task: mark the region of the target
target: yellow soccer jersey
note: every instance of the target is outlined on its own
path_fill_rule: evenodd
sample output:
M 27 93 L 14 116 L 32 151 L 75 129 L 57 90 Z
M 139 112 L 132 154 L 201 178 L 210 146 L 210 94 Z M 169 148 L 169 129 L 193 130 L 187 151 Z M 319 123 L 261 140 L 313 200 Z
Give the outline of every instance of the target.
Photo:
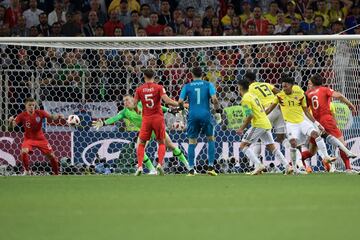
M 274 88 L 275 87 L 271 84 L 262 82 L 254 82 L 250 84 L 249 88 L 249 92 L 257 96 L 259 99 L 262 105 L 266 108 L 271 105 L 274 101 L 275 97 L 276 98 L 272 91 Z
M 252 128 L 253 127 L 266 129 L 270 129 L 273 127 L 272 126 L 259 99 L 255 95 L 250 93 L 251 92 L 247 92 L 242 98 L 241 105 L 242 105 L 245 116 L 247 116 L 250 114 L 254 115 L 251 121 Z
M 304 114 L 303 107 L 306 107 L 306 99 L 304 93 L 304 92 L 299 86 L 295 85 L 294 85 L 292 90 L 294 91 L 289 95 L 286 94 L 283 90 L 276 95 L 277 97 L 274 102 L 279 104 L 281 109 L 284 120 L 291 123 L 300 123 L 305 120 L 304 119 Z

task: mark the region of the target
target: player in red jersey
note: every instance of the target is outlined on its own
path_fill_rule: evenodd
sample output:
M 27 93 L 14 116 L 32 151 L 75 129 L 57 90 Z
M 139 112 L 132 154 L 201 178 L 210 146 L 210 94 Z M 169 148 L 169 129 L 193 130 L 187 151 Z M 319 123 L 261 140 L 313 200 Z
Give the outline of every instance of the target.
M 306 93 L 308 103 L 314 117 L 324 128 L 325 132 L 322 136 L 326 138 L 331 145 L 340 149 L 340 155 L 344 162 L 346 170 L 350 170 L 351 168 L 349 158 L 353 158 L 357 156 L 346 148 L 346 144 L 344 140 L 343 134 L 337 126 L 336 121 L 333 116 L 330 109 L 330 103 L 332 98 L 337 99 L 344 103 L 354 112 L 356 111 L 355 106 L 344 96 L 340 93 L 330 88 L 322 86 L 323 79 L 320 75 L 316 74 L 310 78 L 308 87 L 308 91 Z M 310 151 L 306 151 L 302 153 L 303 159 L 308 158 L 315 154 L 316 149 L 310 147 Z M 329 170 L 329 165 L 324 163 L 326 170 Z
M 150 140 L 152 132 L 154 132 L 156 136 L 156 140 L 158 141 L 158 164 L 156 168 L 161 176 L 164 174 L 162 167 L 166 149 L 165 144 L 165 123 L 163 113 L 161 106 L 161 99 L 167 104 L 173 106 L 178 106 L 177 102 L 169 98 L 166 93 L 164 88 L 160 85 L 154 83 L 154 79 L 155 73 L 151 70 L 144 70 L 144 77 L 145 83 L 140 86 L 136 89 L 135 97 L 134 102 L 136 107 L 139 100 L 141 101 L 143 106 L 142 115 L 143 119 L 139 135 L 140 142 L 137 149 L 138 167 L 135 175 L 141 175 L 143 170 L 142 167 L 145 149 L 145 145 L 148 140 Z
M 58 175 L 59 173 L 59 166 L 57 158 L 56 158 L 50 145 L 44 135 L 42 128 L 42 120 L 46 118 L 56 120 L 65 118 L 60 114 L 51 115 L 47 112 L 43 110 L 36 109 L 36 100 L 32 98 L 26 98 L 25 101 L 25 111 L 21 113 L 15 117 L 10 117 L 9 120 L 10 125 L 13 129 L 17 124 L 22 124 L 25 130 L 24 139 L 21 148 L 21 153 L 20 157 L 22 161 L 24 169 L 24 175 L 29 175 L 31 172 L 29 166 L 29 154 L 31 154 L 33 148 L 38 148 L 50 161 L 52 168 L 53 174 Z

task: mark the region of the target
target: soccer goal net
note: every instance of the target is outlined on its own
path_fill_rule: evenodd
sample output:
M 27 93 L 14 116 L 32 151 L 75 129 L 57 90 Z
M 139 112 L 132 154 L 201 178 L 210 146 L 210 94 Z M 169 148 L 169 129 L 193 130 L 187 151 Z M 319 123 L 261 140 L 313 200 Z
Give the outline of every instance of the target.
M 325 85 L 341 92 L 359 108 L 360 103 L 359 36 L 279 36 L 245 37 L 214 37 L 102 38 L 0 38 L 1 65 L 0 70 L 0 163 L 2 173 L 11 174 L 22 173 L 22 167 L 19 159 L 23 130 L 20 126 L 10 130 L 6 120 L 24 110 L 23 100 L 27 97 L 35 98 L 40 108 L 53 114 L 58 113 L 68 116 L 74 113 L 80 117 L 82 123 L 77 127 L 70 127 L 63 121 L 47 121 L 43 123 L 44 132 L 60 163 L 62 174 L 130 174 L 135 171 L 137 162 L 135 146 L 138 128 L 131 120 L 123 119 L 98 131 L 91 127 L 91 120 L 106 119 L 115 115 L 124 108 L 123 101 L 125 96 L 134 94 L 134 90 L 143 81 L 142 70 L 148 68 L 156 70 L 156 80 L 163 85 L 169 96 L 177 100 L 182 86 L 191 80 L 191 68 L 197 66 L 202 67 L 204 74 L 203 78 L 215 84 L 223 111 L 223 120 L 216 128 L 216 169 L 223 173 L 233 173 L 249 171 L 253 167 L 239 150 L 240 136 L 235 133 L 244 118 L 240 102 L 241 98 L 237 91 L 237 82 L 248 70 L 256 73 L 258 81 L 271 83 L 280 89 L 279 79 L 283 73 L 293 76 L 301 87 L 306 90 L 309 78 L 316 73 L 324 77 Z M 359 113 L 352 113 L 344 103 L 333 101 L 333 113 L 350 149 L 360 156 L 360 122 Z M 187 156 L 186 119 L 186 111 L 175 115 L 165 113 L 167 131 L 174 144 Z M 178 160 L 170 147 L 165 156 L 165 172 L 170 173 L 184 173 L 186 169 L 182 162 Z M 47 161 L 35 148 L 30 158 L 30 164 L 33 171 L 38 174 L 45 174 L 51 171 Z M 206 138 L 199 138 L 196 150 L 197 171 L 202 172 L 206 164 L 207 154 Z M 262 159 L 269 172 L 278 172 L 278 160 L 271 157 L 263 146 Z M 153 140 L 147 147 L 146 151 L 151 162 L 156 162 L 156 144 Z M 312 165 L 315 171 L 322 171 L 322 164 L 315 155 L 312 159 Z M 360 169 L 359 159 L 353 159 L 351 163 L 353 168 Z M 343 170 L 342 160 L 335 163 L 338 170 Z M 289 160 L 289 155 L 286 151 L 285 155 Z

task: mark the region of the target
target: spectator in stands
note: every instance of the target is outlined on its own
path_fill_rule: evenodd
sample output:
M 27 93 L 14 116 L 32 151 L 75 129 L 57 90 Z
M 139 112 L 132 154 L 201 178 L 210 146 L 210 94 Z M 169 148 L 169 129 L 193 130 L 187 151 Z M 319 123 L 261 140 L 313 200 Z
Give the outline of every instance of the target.
M 148 27 L 147 26 L 150 22 L 150 6 L 147 4 L 142 4 L 141 7 L 141 17 L 140 15 L 139 21 L 140 25 L 144 28 Z
M 163 31 L 163 36 L 174 36 L 174 32 L 172 28 L 173 27 L 167 26 L 166 25 Z
M 292 20 L 296 18 L 297 19 L 300 21 L 302 20 L 302 16 L 299 14 L 295 12 L 296 5 L 295 1 L 291 0 L 292 1 L 288 1 L 287 6 L 287 11 L 285 15 L 285 23 L 287 24 L 291 24 Z
M 277 2 L 276 1 L 272 1 L 269 6 L 269 12 L 265 14 L 264 13 L 264 18 L 270 23 L 274 25 L 278 24 L 277 23 L 277 14 L 279 10 L 279 7 Z
M 61 0 L 57 0 L 55 1 L 54 10 L 49 14 L 48 19 L 48 23 L 51 27 L 55 22 L 61 22 L 63 25 L 66 21 L 66 13 L 64 10 L 63 6 L 63 2 Z
M 308 33 L 308 34 L 315 35 L 329 34 L 328 28 L 324 27 L 324 19 L 322 15 L 316 15 L 314 19 L 314 23 L 315 25 L 314 29 L 310 30 Z
M 223 18 L 222 16 L 221 22 L 222 26 L 231 26 L 231 20 L 234 15 L 235 17 L 234 5 L 232 4 L 228 4 L 227 7 L 226 15 Z
M 104 36 L 105 32 L 104 34 L 104 27 L 100 24 L 99 23 L 96 27 L 95 32 L 95 36 L 99 37 Z
M 195 14 L 195 9 L 193 7 L 189 7 L 186 9 L 186 13 L 185 22 L 184 20 L 185 27 L 190 28 L 192 28 L 193 21 Z
M 121 8 L 121 4 L 125 1 L 126 1 L 128 10 L 130 12 L 135 11 L 139 12 L 140 10 L 140 5 L 137 0 L 113 0 L 110 4 L 108 10 L 109 14 L 112 10 L 120 10 Z
M 351 29 L 346 32 L 349 34 L 354 34 L 354 27 L 359 24 L 360 24 L 360 10 L 359 5 L 356 5 L 351 8 L 350 13 L 346 18 L 345 21 L 345 29 Z
M 192 28 L 194 32 L 194 35 L 197 36 L 201 36 L 203 35 L 202 20 L 200 16 L 195 16 L 193 20 L 193 24 Z
M 117 26 L 114 30 L 114 36 L 117 37 L 123 36 L 123 33 L 122 28 L 118 27 Z
M 161 25 L 168 25 L 172 23 L 173 21 L 170 10 L 170 4 L 168 0 L 162 0 L 161 3 L 161 9 L 158 22 Z
M 304 14 L 304 20 L 300 23 L 300 27 L 303 31 L 308 32 L 316 27 L 315 26 L 313 19 L 314 17 L 314 13 L 312 8 L 306 8 Z
M 336 22 L 341 21 L 339 22 L 344 22 L 346 17 L 348 14 L 353 4 L 353 2 L 349 0 L 341 0 L 343 7 L 341 7 L 341 5 L 340 0 L 333 0 L 331 1 L 330 2 L 330 8 L 328 14 L 329 14 L 329 18 L 330 24 Z
M 222 28 L 220 24 L 220 20 L 217 17 L 213 17 L 211 22 L 212 34 L 214 36 L 220 36 L 224 33 L 223 32 Z
M 36 26 L 32 26 L 30 29 L 30 31 L 29 36 L 32 37 L 38 37 L 39 36 L 39 32 L 37 27 Z
M 48 85 L 52 84 L 53 78 L 51 72 L 50 72 L 45 69 L 46 67 L 46 62 L 44 57 L 42 56 L 37 56 L 36 59 L 35 64 L 35 68 L 36 76 L 39 82 L 40 86 Z
M 23 16 L 25 17 L 26 21 L 26 27 L 29 28 L 32 26 L 36 26 L 40 23 L 39 20 L 39 15 L 44 12 L 43 11 L 37 8 L 37 0 L 30 0 L 29 3 L 29 9 L 28 9 L 23 12 Z
M 81 20 L 82 16 L 81 12 L 77 11 L 78 12 L 73 12 L 67 15 L 69 16 L 68 20 L 62 27 L 62 31 L 61 33 L 65 36 L 78 36 L 82 34 L 82 25 Z
M 67 13 L 65 14 L 70 14 L 76 11 L 76 10 L 80 10 L 81 9 L 76 9 L 76 5 L 71 1 L 73 0 L 65 0 L 63 1 L 63 5 L 64 11 Z
M 131 22 L 125 25 L 124 30 L 124 36 L 136 36 L 137 29 L 142 27 L 139 22 L 139 13 L 136 11 L 132 11 L 131 14 Z
M 124 27 L 123 23 L 121 23 L 118 19 L 118 11 L 116 10 L 112 10 L 110 13 L 109 19 L 104 25 L 104 35 L 107 36 L 113 36 L 114 32 L 114 29 L 117 27 L 119 27 L 123 29 Z
M 6 8 L 4 6 L 0 5 L 0 25 L 4 24 L 5 22 L 5 16 Z
M 194 32 L 192 28 L 190 28 L 185 31 L 185 36 L 194 36 Z
M 21 7 L 19 3 L 19 0 L 11 0 L 10 5 L 10 6 L 7 10 L 6 8 L 5 16 L 5 20 L 4 22 L 11 28 L 15 26 L 18 22 L 18 17 L 20 16 L 22 12 Z
M 121 23 L 125 25 L 131 21 L 130 12 L 128 6 L 128 1 L 126 0 L 121 0 L 120 3 L 120 7 L 118 12 L 119 14 L 118 19 Z M 111 10 L 110 13 L 111 15 Z
M 173 13 L 173 21 L 174 21 L 170 26 L 173 28 L 175 35 L 185 35 L 185 33 L 187 29 L 184 23 L 185 21 L 183 17 L 183 14 L 181 10 L 180 9 L 176 9 Z
M 25 37 L 29 36 L 29 28 L 26 27 L 26 21 L 24 16 L 19 16 L 18 20 L 18 24 L 14 27 L 11 30 L 11 36 L 21 37 Z
M 291 23 L 288 33 L 290 35 L 296 35 L 300 32 L 302 32 L 302 29 L 300 27 L 300 23 L 298 19 L 296 18 L 294 18 Z
M 150 9 L 150 12 L 155 12 L 159 13 L 160 12 L 161 0 L 140 0 L 141 4 L 145 4 L 149 5 Z
M 138 28 L 140 29 L 137 29 L 137 34 L 136 35 L 140 37 L 148 36 L 147 35 L 146 30 L 142 28 Z
M 256 27 L 256 33 L 259 35 L 266 35 L 267 33 L 267 26 L 269 23 L 267 20 L 262 17 L 262 11 L 260 7 L 255 7 L 253 13 L 253 18 L 248 19 L 245 25 L 247 26 L 247 29 L 250 23 L 255 23 Z
M 253 13 L 251 11 L 251 7 L 249 3 L 249 1 L 243 1 L 242 4 L 242 14 L 240 14 L 241 21 L 244 25 L 243 27 L 245 27 L 245 22 L 246 23 L 248 19 L 253 18 Z
M 340 21 L 336 21 L 337 22 L 333 22 L 331 25 L 331 34 L 338 34 L 343 32 L 344 30 L 344 24 Z
M 60 22 L 55 22 L 51 27 L 51 36 L 54 37 L 58 37 L 62 36 L 61 29 L 62 31 L 62 23 Z
M 315 11 L 315 15 L 321 15 L 323 18 L 323 26 L 327 28 L 328 27 L 330 23 L 330 19 L 328 14 L 327 1 L 325 0 L 317 0 L 317 11 Z M 308 6 L 309 5 L 316 0 L 314 0 L 309 0 Z
M 11 31 L 8 24 L 4 24 L 0 25 L 0 36 L 3 37 L 7 37 L 11 36 Z
M 223 31 L 223 35 L 226 36 L 232 36 L 233 34 L 233 30 L 231 25 L 226 25 L 225 27 L 224 25 Z
M 203 16 L 205 13 L 207 8 L 210 7 L 213 9 L 217 10 L 219 7 L 219 1 L 217 0 L 199 0 L 201 1 L 193 0 L 179 0 L 178 3 L 179 1 L 178 8 L 179 6 L 181 10 L 185 11 L 188 7 L 194 7 L 192 8 L 196 9 L 196 14 Z
M 277 15 L 277 24 L 275 25 L 275 29 L 274 33 L 275 35 L 277 34 L 284 35 L 288 34 L 288 29 L 290 28 L 290 24 L 285 23 L 285 14 L 283 12 L 279 12 Z
M 106 13 L 102 11 L 101 6 L 99 0 L 90 0 L 90 10 L 84 13 L 83 16 L 84 22 L 88 22 L 89 21 L 88 16 L 89 16 L 89 12 L 94 11 L 96 12 L 99 24 L 103 24 L 105 23 L 107 19 L 107 15 Z
M 232 17 L 231 26 L 233 31 L 233 35 L 237 35 L 236 36 L 242 35 L 242 28 L 241 21 L 239 16 L 236 15 Z
M 158 24 L 158 14 L 155 12 L 154 12 L 150 14 L 150 23 L 145 29 L 148 36 L 160 36 L 165 26 Z
M 216 14 L 214 12 L 214 8 L 211 6 L 207 6 L 205 10 L 205 13 L 204 14 L 202 26 L 205 27 L 205 26 L 209 26 L 211 25 L 211 21 L 213 17 L 215 17 Z
M 203 27 L 203 36 L 212 36 L 212 31 L 211 26 L 207 26 Z
M 43 12 L 39 16 L 39 24 L 37 26 L 38 33 L 42 36 L 47 37 L 45 36 L 50 36 L 50 26 L 48 24 L 48 19 L 47 14 Z
M 275 27 L 276 26 L 272 24 L 268 24 L 267 33 L 267 35 L 274 35 Z
M 95 33 L 96 27 L 99 23 L 97 13 L 96 11 L 90 11 L 88 17 L 88 23 L 83 26 L 82 32 L 83 32 L 85 36 L 95 36 Z

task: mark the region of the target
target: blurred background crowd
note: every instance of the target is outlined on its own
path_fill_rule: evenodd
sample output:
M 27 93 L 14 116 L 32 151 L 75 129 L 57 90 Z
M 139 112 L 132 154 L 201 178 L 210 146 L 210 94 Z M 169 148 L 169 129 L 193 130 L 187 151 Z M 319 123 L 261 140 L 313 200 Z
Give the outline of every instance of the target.
M 232 0 L 0 0 L 0 36 L 117 36 L 209 36 L 232 35 L 320 34 L 326 34 L 345 33 L 349 34 L 360 33 L 360 29 L 356 27 L 360 20 L 359 0 Z

